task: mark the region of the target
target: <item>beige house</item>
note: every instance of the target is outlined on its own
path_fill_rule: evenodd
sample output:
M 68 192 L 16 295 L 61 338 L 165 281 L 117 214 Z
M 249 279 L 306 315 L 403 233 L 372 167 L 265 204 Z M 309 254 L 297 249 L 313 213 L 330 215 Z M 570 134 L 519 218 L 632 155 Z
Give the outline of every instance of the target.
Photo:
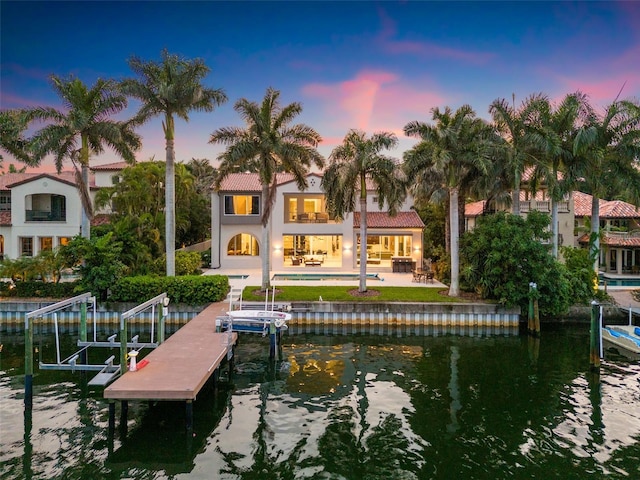
M 321 174 L 311 172 L 307 177 L 309 187 L 304 191 L 299 191 L 291 174 L 278 174 L 276 199 L 271 216 L 270 230 L 272 251 L 268 252 L 273 270 L 310 271 L 333 271 L 352 272 L 358 270 L 360 258 L 359 212 L 346 215 L 344 220 L 340 221 L 328 215 L 326 205 L 326 197 L 320 186 L 322 178 Z M 219 190 L 212 192 L 212 267 L 230 269 L 261 269 L 262 244 L 261 206 L 261 187 L 258 175 L 254 173 L 239 173 L 231 175 L 224 180 Z M 398 215 L 393 217 L 378 208 L 373 187 L 368 197 L 367 214 L 368 226 L 366 244 L 368 271 L 391 271 L 398 262 L 422 262 L 422 236 L 424 224 L 415 210 L 411 209 L 412 201 L 408 198 Z
M 601 237 L 600 242 L 600 267 L 602 271 L 620 274 L 627 273 L 640 274 L 640 210 L 627 202 L 599 200 Z M 558 207 L 559 244 L 586 248 L 589 242 L 592 196 L 581 192 L 572 192 Z M 550 214 L 550 202 L 542 191 L 534 196 L 523 192 L 521 196 L 521 214 L 526 215 L 531 209 Z M 465 218 L 467 229 L 473 229 L 480 215 L 496 212 L 496 208 L 487 205 L 486 200 L 467 204 L 465 208 Z

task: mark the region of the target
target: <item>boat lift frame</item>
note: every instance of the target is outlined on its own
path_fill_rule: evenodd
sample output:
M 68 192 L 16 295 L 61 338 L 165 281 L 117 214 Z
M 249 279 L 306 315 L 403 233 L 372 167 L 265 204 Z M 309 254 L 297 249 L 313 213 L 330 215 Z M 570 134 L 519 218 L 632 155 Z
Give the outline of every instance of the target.
M 52 364 L 39 363 L 39 369 L 46 370 L 97 371 L 98 375 L 88 384 L 103 386 L 123 372 L 127 365 L 128 347 L 138 352 L 143 348 L 154 348 L 164 341 L 165 333 L 165 319 L 168 314 L 169 298 L 165 292 L 122 314 L 120 320 L 120 342 L 116 342 L 116 334 L 110 336 L 106 342 L 98 341 L 95 309 L 97 300 L 88 291 L 87 293 L 41 308 L 25 314 L 25 408 L 31 410 L 33 403 L 33 322 L 38 318 L 53 314 L 55 328 L 56 346 L 56 363 Z M 82 348 L 62 361 L 60 357 L 59 334 L 57 312 L 61 310 L 80 303 L 80 321 L 78 346 Z M 127 342 L 127 320 L 150 308 L 152 309 L 151 322 L 151 342 L 138 342 L 138 334 Z M 87 352 L 89 347 L 116 347 L 120 345 L 120 365 L 113 365 L 114 356 L 109 357 L 103 364 L 93 365 L 87 363 Z M 93 306 L 93 341 L 87 341 L 87 306 L 90 302 Z M 158 324 L 157 331 L 157 341 L 154 341 L 156 319 Z M 155 309 L 157 304 L 162 304 L 162 308 Z

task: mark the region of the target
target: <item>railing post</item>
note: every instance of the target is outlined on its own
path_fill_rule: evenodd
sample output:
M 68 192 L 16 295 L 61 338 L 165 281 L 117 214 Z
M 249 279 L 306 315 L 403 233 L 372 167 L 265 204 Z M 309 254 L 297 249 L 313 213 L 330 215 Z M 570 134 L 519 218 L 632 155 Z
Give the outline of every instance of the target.
M 27 314 L 25 317 L 25 397 L 24 399 L 25 409 L 30 410 L 33 404 L 33 325 L 33 321 Z
M 121 375 L 124 375 L 127 369 L 127 328 L 126 319 L 121 315 L 120 324 L 120 363 Z
M 600 369 L 600 353 L 601 333 L 599 313 L 599 304 L 594 300 L 591 304 L 590 340 L 590 365 L 592 369 Z

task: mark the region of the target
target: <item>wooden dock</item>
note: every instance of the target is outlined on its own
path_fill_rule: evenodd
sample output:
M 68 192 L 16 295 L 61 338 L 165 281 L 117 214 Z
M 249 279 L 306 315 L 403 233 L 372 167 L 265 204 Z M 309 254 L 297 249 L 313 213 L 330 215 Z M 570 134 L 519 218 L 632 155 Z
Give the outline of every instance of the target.
M 220 302 L 211 305 L 183 326 L 144 358 L 149 363 L 143 368 L 134 372 L 128 371 L 104 390 L 104 398 L 112 400 L 160 400 L 193 401 L 202 387 L 220 366 L 223 361 L 232 350 L 237 340 L 237 333 L 216 333 L 216 318 L 226 311 L 226 303 Z

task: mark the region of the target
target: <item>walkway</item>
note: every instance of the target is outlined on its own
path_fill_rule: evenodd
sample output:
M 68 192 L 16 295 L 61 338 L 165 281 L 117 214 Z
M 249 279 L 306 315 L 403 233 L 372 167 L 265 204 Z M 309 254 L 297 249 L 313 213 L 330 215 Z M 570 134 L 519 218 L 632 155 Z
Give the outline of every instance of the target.
M 232 343 L 229 342 L 229 333 L 216 333 L 216 318 L 225 312 L 228 305 L 225 301 L 212 304 L 191 320 L 145 357 L 148 363 L 145 367 L 135 372 L 127 372 L 104 390 L 104 398 L 115 400 L 194 400 L 202 387 L 220 365 L 237 340 L 237 334 L 233 334 Z

